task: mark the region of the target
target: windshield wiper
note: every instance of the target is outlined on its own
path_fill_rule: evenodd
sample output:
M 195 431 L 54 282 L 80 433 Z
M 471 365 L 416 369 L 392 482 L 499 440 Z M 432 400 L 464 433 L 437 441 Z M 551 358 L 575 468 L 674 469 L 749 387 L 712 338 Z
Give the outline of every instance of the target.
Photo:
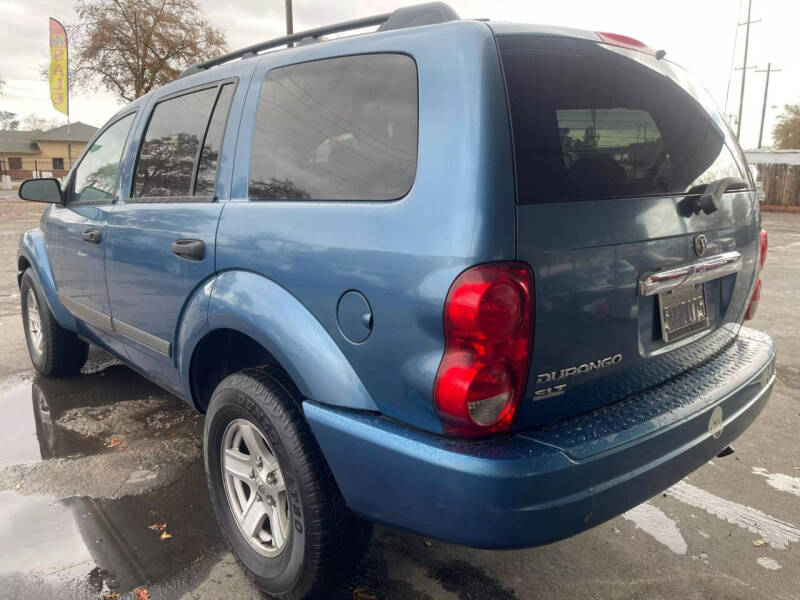
M 711 182 L 702 186 L 698 186 L 690 190 L 690 194 L 697 193 L 698 188 L 702 188 L 702 195 L 695 197 L 688 196 L 683 200 L 690 207 L 692 214 L 698 214 L 702 211 L 706 214 L 710 214 L 719 209 L 722 195 L 730 189 L 746 189 L 748 186 L 748 182 L 740 177 L 726 177 Z

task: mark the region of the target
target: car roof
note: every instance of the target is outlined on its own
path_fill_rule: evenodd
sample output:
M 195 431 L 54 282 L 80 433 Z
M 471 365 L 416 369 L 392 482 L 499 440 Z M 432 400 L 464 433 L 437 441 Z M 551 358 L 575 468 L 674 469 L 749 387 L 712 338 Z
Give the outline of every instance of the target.
M 496 36 L 529 35 L 551 37 L 565 37 L 579 39 L 596 42 L 602 42 L 600 36 L 596 33 L 591 31 L 559 26 L 536 24 L 527 24 L 496 21 L 486 21 Z

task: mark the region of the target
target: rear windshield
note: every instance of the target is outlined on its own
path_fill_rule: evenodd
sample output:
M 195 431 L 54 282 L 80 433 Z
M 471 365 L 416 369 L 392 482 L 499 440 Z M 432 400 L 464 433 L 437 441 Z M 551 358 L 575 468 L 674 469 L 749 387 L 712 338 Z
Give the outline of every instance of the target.
M 617 49 L 586 41 L 536 37 L 509 37 L 499 39 L 508 92 L 515 148 L 518 202 L 529 203 L 683 194 L 701 190 L 701 186 L 723 177 L 745 177 L 727 139 L 726 127 L 712 109 L 686 90 L 688 83 L 680 80 L 686 75 L 662 60 L 654 67 L 644 63 L 650 56 L 627 57 Z

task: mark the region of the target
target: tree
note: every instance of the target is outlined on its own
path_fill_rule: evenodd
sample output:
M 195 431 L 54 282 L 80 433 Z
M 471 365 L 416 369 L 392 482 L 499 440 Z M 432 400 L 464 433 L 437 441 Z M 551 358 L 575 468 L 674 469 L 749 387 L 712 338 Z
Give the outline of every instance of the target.
M 783 114 L 780 115 L 776 124 L 773 129 L 773 136 L 776 148 L 781 149 L 800 149 L 800 104 L 785 105 Z
M 9 111 L 0 111 L 0 129 L 5 130 L 16 130 L 19 128 L 20 122 L 18 118 L 17 119 L 17 114 Z
M 195 0 L 78 0 L 75 9 L 81 25 L 69 27 L 74 58 L 71 87 L 77 84 L 95 82 L 128 103 L 152 90 L 173 80 L 187 67 L 225 52 L 227 48 L 224 32 L 211 26 L 201 12 Z
M 22 130 L 35 130 L 46 131 L 62 125 L 61 121 L 58 119 L 49 119 L 37 116 L 38 115 L 32 113 L 23 118 L 22 123 Z
M 1 97 L 4 93 L 4 90 L 6 83 L 5 79 L 3 77 L 1 73 L 0 76 L 0 95 Z

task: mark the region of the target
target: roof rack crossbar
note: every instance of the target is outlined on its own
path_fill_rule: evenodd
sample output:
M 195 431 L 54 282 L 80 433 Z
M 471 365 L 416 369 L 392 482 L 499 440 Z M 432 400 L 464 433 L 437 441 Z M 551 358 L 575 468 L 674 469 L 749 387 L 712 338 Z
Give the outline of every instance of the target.
M 195 64 L 182 72 L 179 78 L 185 77 L 218 65 L 234 60 L 254 55 L 262 51 L 296 42 L 306 38 L 316 38 L 327 35 L 384 24 L 393 13 L 384 13 L 377 15 L 338 23 L 307 30 L 261 42 L 209 60 Z

